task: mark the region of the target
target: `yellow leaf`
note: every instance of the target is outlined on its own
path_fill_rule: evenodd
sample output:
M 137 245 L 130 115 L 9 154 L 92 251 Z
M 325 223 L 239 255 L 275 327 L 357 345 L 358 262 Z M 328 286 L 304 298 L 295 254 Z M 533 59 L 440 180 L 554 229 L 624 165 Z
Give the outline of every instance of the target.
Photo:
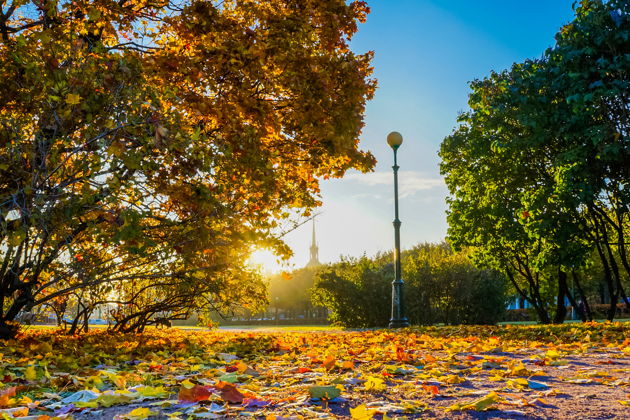
M 372 419 L 374 415 L 376 412 L 376 410 L 370 410 L 364 405 L 366 404 L 361 404 L 363 405 L 360 405 L 355 408 L 350 408 L 350 410 L 351 418 L 355 420 L 367 420 Z
M 20 397 L 17 402 L 20 405 L 26 406 L 29 404 L 33 403 L 33 400 L 29 397 L 25 395 L 21 397 Z
M 113 383 L 117 388 L 121 389 L 125 389 L 126 387 L 126 379 L 122 376 L 115 373 L 106 371 L 102 371 L 101 373 L 103 373 L 108 377 L 109 381 Z M 95 386 L 99 386 L 100 385 L 96 382 L 95 381 Z M 102 380 L 101 383 L 102 385 Z
M 117 391 L 113 392 L 107 391 L 99 396 L 93 401 L 98 404 L 105 407 L 110 407 L 114 405 L 123 404 L 130 402 L 134 399 L 134 395 L 130 393 L 123 391 Z
M 486 396 L 467 404 L 460 403 L 454 404 L 447 408 L 447 411 L 455 411 L 468 410 L 483 411 L 487 410 L 495 404 L 503 400 L 493 391 Z
M 379 378 L 371 376 L 369 376 L 366 381 L 364 385 L 366 391 L 371 391 L 378 392 L 383 391 L 386 389 L 386 385 L 385 385 L 383 380 Z
M 76 94 L 67 94 L 65 100 L 67 104 L 72 105 L 76 105 L 80 103 L 81 102 L 81 98 L 80 95 Z
M 448 375 L 450 376 L 446 377 L 445 382 L 449 384 L 459 384 L 465 382 L 466 380 L 457 375 Z
M 94 387 L 103 390 L 105 386 L 105 385 L 100 377 L 100 376 L 93 375 L 95 376 L 91 376 L 86 379 L 86 385 L 90 387 Z
M 98 408 L 98 402 L 94 400 L 92 401 L 77 401 L 73 403 L 76 407 L 83 408 Z
M 135 409 L 123 416 L 125 418 L 131 420 L 143 420 L 153 415 L 156 415 L 157 413 L 152 411 L 148 408 L 144 407 L 140 407 Z
M 191 389 L 196 385 L 190 381 L 191 380 L 185 379 L 186 380 L 182 381 L 180 385 L 185 388 L 187 389 Z
M 170 392 L 166 390 L 163 386 L 155 387 L 148 386 L 144 386 L 136 389 L 137 392 L 142 396 L 146 398 L 167 398 L 170 394 Z
M 560 357 L 561 355 L 558 351 L 554 350 L 548 350 L 545 355 L 546 358 L 549 359 L 554 360 Z
M 528 370 L 523 364 L 521 361 L 519 364 L 513 367 L 509 371 L 511 375 L 518 376 L 530 376 L 534 373 L 533 372 Z
M 241 361 L 240 361 L 236 363 L 235 367 L 236 367 L 238 372 L 242 374 L 243 373 L 246 371 L 247 371 L 248 367 L 246 364 Z
M 528 386 L 528 382 L 526 379 L 522 378 L 515 378 L 517 379 L 509 380 L 507 382 L 507 387 L 515 389 L 522 389 Z
M 403 412 L 412 414 L 415 413 L 419 413 L 426 410 L 428 408 L 428 404 L 426 402 L 416 401 L 407 401 L 403 403 Z
M 31 381 L 35 381 L 37 378 L 37 374 L 36 370 L 34 366 L 31 365 L 27 367 L 24 373 L 25 377 L 26 380 Z

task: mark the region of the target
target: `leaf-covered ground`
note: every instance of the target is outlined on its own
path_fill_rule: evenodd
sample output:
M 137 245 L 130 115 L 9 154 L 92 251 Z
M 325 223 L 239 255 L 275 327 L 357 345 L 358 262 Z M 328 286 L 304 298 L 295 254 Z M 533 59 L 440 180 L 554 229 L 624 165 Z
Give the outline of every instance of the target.
M 113 335 L 99 330 L 77 338 L 50 331 L 29 332 L 17 340 L 0 342 L 0 418 L 52 419 L 57 418 L 94 419 L 177 419 L 254 417 L 270 419 L 325 418 L 385 419 L 392 418 L 630 418 L 630 340 L 626 323 L 551 326 L 487 327 L 431 327 L 399 331 L 267 332 L 185 331 L 176 329 L 152 330 L 141 335 Z

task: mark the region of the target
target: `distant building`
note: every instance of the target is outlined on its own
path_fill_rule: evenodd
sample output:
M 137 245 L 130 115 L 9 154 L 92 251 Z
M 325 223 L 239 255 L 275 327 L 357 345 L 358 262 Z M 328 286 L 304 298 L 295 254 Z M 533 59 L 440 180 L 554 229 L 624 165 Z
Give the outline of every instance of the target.
M 318 248 L 316 240 L 315 225 L 315 217 L 313 217 L 312 232 L 312 242 L 310 248 L 310 259 L 308 263 L 307 263 L 305 267 L 308 268 L 320 266 L 321 264 L 318 258 Z
M 526 309 L 531 307 L 530 303 L 525 299 L 523 297 L 517 296 L 512 299 L 507 306 L 508 311 L 509 310 L 522 309 Z

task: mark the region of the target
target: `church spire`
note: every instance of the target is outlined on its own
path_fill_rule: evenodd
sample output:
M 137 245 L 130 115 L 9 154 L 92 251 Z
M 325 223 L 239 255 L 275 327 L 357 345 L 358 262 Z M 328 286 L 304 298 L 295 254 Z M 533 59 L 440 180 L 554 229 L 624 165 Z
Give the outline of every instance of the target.
M 312 232 L 312 242 L 310 248 L 310 259 L 306 267 L 315 267 L 321 265 L 318 258 L 318 248 L 316 240 L 315 225 L 315 217 L 313 217 Z

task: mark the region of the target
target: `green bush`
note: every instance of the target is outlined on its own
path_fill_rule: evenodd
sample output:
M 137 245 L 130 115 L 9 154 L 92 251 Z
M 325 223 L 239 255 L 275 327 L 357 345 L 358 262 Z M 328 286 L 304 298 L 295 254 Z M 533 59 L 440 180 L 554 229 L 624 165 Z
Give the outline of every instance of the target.
M 431 324 L 435 323 L 458 324 L 494 324 L 504 317 L 507 298 L 507 281 L 502 275 L 493 271 L 476 269 L 464 253 L 454 253 L 447 244 L 423 244 L 403 253 L 402 260 L 406 314 L 412 324 Z M 386 326 L 389 322 L 391 306 L 391 285 L 394 275 L 391 254 L 380 254 L 373 258 L 344 259 L 339 263 L 330 265 L 318 273 L 312 293 L 313 303 L 326 307 L 331 311 L 330 319 L 333 323 L 347 327 L 373 327 Z
M 386 326 L 389 321 L 391 293 L 391 280 L 393 276 L 393 266 L 385 265 L 364 256 L 358 259 L 344 259 L 340 262 L 320 270 L 315 277 L 315 286 L 312 290 L 312 300 L 314 304 L 326 307 L 331 311 L 329 318 L 334 324 L 357 328 Z

